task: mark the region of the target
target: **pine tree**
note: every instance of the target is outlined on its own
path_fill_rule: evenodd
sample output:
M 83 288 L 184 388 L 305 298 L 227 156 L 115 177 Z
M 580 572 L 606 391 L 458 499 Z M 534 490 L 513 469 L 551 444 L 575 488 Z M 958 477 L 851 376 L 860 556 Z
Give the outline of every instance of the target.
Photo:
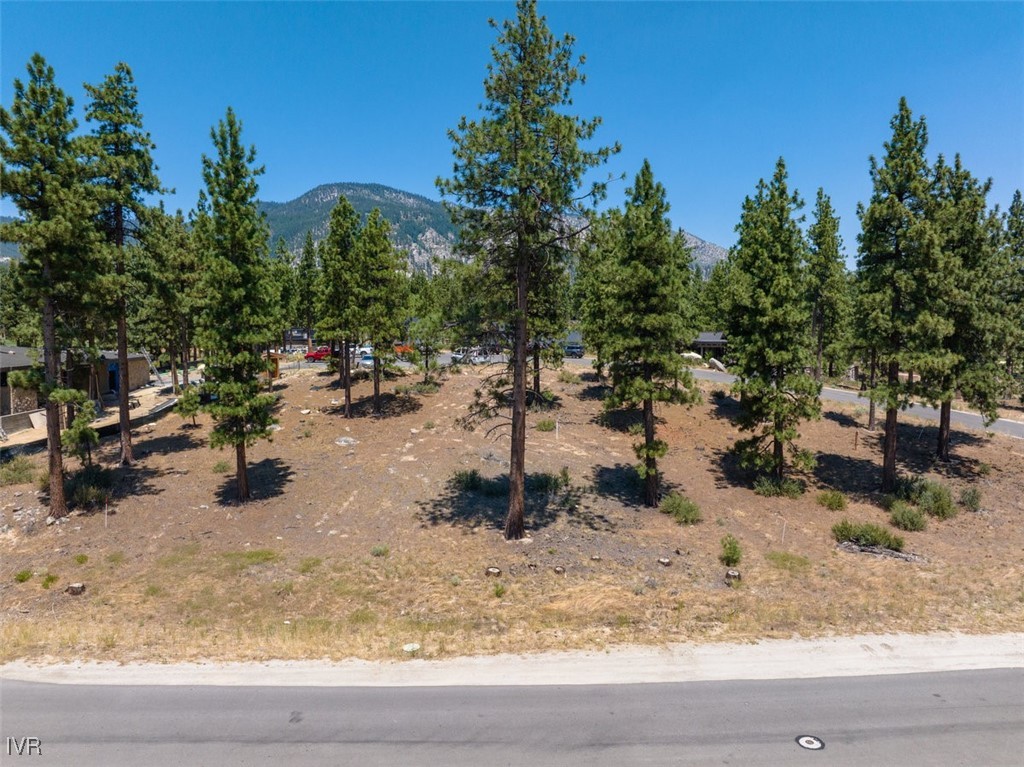
M 284 239 L 279 237 L 270 263 L 271 281 L 274 289 L 275 299 L 274 303 L 275 315 L 274 326 L 276 337 L 284 346 L 286 332 L 292 325 L 297 313 L 297 307 L 301 293 L 297 281 L 297 275 L 291 264 L 291 255 L 287 249 Z
M 538 17 L 535 0 L 518 0 L 516 19 L 503 21 L 484 85 L 486 102 L 479 120 L 461 119 L 457 129 L 450 132 L 455 160 L 451 179 L 437 181 L 442 194 L 456 198 L 463 206 L 450 208 L 454 223 L 460 227 L 460 247 L 482 259 L 500 277 L 495 282 L 505 287 L 500 299 L 503 306 L 502 321 L 512 327 L 511 445 L 509 507 L 505 528 L 505 538 L 518 539 L 524 536 L 526 405 L 526 378 L 531 304 L 540 286 L 535 282 L 567 254 L 562 244 L 576 235 L 569 215 L 582 213 L 582 204 L 603 194 L 603 185 L 593 185 L 585 196 L 578 194 L 587 171 L 603 163 L 614 149 L 583 150 L 579 145 L 593 137 L 600 120 L 583 120 L 564 111 L 571 103 L 571 88 L 582 79 L 572 53 L 573 38 L 554 39 L 543 17 Z
M 407 279 L 404 273 L 405 260 L 392 244 L 389 237 L 391 225 L 375 207 L 360 231 L 354 247 L 354 261 L 363 271 L 364 278 L 361 299 L 357 305 L 360 327 L 364 329 L 373 347 L 373 413 L 379 415 L 381 411 L 380 384 L 382 365 L 390 356 L 393 340 L 401 334 L 403 314 L 407 299 Z
M 304 243 L 297 266 L 297 278 L 298 288 L 296 314 L 299 325 L 306 331 L 307 343 L 307 352 L 312 350 L 313 330 L 316 325 L 317 309 L 317 299 L 323 287 L 321 283 L 321 268 L 318 262 L 316 249 L 311 232 L 307 231 Z
M 353 344 L 359 342 L 363 328 L 360 323 L 359 306 L 365 299 L 364 292 L 367 276 L 364 266 L 356 262 L 355 246 L 360 233 L 360 222 L 358 214 L 344 195 L 340 195 L 331 212 L 327 237 L 321 243 L 321 256 L 322 270 L 317 308 L 319 318 L 317 329 L 322 338 L 340 342 L 339 379 L 344 391 L 344 416 L 351 419 L 351 351 Z
M 211 400 L 207 407 L 216 422 L 210 440 L 211 447 L 234 446 L 236 454 L 237 499 L 240 503 L 250 499 L 245 448 L 270 435 L 272 396 L 260 395 L 258 376 L 267 367 L 260 350 L 271 334 L 273 311 L 267 259 L 269 232 L 257 206 L 257 177 L 264 169 L 255 165 L 255 147 L 245 148 L 241 142 L 241 124 L 230 107 L 225 117 L 211 133 L 216 157 L 202 156 L 205 192 L 201 193 L 196 224 L 201 249 L 203 288 L 207 298 L 203 309 L 201 339 L 206 355 L 206 390 Z
M 950 428 L 952 401 L 959 391 L 990 422 L 998 417 L 999 400 L 1005 390 L 1004 371 L 1000 364 L 1007 331 L 1007 307 L 999 289 L 1001 273 L 998 244 L 998 220 L 989 213 L 986 200 L 992 181 L 979 182 L 963 166 L 959 154 L 950 168 L 941 156 L 934 169 L 933 188 L 928 215 L 938 229 L 945 265 L 942 284 L 944 300 L 932 302 L 932 306 L 942 309 L 950 330 L 935 353 L 924 356 L 919 364 L 923 393 L 941 408 L 936 455 L 940 460 L 949 461 Z
M 611 283 L 603 323 L 603 353 L 609 364 L 612 388 L 606 407 L 640 404 L 643 410 L 644 441 L 634 447 L 639 460 L 638 471 L 644 482 L 643 502 L 650 507 L 658 506 L 660 494 L 660 476 L 656 460 L 667 453 L 667 442 L 656 439 L 654 402 L 690 403 L 698 400 L 699 392 L 677 348 L 695 338 L 692 307 L 686 304 L 687 286 L 691 271 L 691 257 L 680 234 L 672 232 L 663 185 L 655 182 L 649 162 L 645 161 L 628 194 L 625 212 L 615 220 L 619 228 L 611 235 L 617 242 L 609 254 Z
M 1007 372 L 1016 385 L 1017 396 L 1024 402 L 1024 202 L 1020 190 L 1016 190 L 1005 219 L 1005 229 L 1001 238 L 1004 263 L 1006 274 L 1001 292 L 1007 307 L 1008 330 L 1004 345 Z
M 936 225 L 929 220 L 930 172 L 926 159 L 927 133 L 924 117 L 915 121 L 905 99 L 901 99 L 897 113 L 890 122 L 893 137 L 884 144 L 885 155 L 880 165 L 873 156 L 869 161 L 873 190 L 869 205 L 857 208 L 863 230 L 859 236 L 860 331 L 862 347 L 873 350 L 880 374 L 870 391 L 871 400 L 885 405 L 886 415 L 883 454 L 882 490 L 890 493 L 896 486 L 897 430 L 899 409 L 908 406 L 913 389 L 900 376 L 900 371 L 937 367 L 935 362 L 928 360 L 951 330 L 951 323 L 943 317 L 944 285 L 944 260 Z
M 808 237 L 810 245 L 805 280 L 811 315 L 811 331 L 815 360 L 813 377 L 820 382 L 824 371 L 823 362 L 827 357 L 831 369 L 842 347 L 849 315 L 850 290 L 842 252 L 842 240 L 839 234 L 839 218 L 835 216 L 830 199 L 822 189 L 818 189 L 813 221 L 808 230 Z
M 751 437 L 737 443 L 736 448 L 744 464 L 770 473 L 776 482 L 783 480 L 787 445 L 799 467 L 807 467 L 810 456 L 795 446 L 799 421 L 820 416 L 820 384 L 805 373 L 810 361 L 808 337 L 809 314 L 803 270 L 807 247 L 796 215 L 804 204 L 796 192 L 788 192 L 786 166 L 780 157 L 771 182 L 759 181 L 755 196 L 744 201 L 733 260 L 727 330 L 731 352 L 736 358 L 738 381 L 734 386 L 741 396 L 741 414 L 737 420 L 741 430 L 757 432 Z
M 10 108 L 0 107 L 0 186 L 17 207 L 23 220 L 5 226 L 3 240 L 18 242 L 22 256 L 18 271 L 21 300 L 41 313 L 44 372 L 43 395 L 46 405 L 49 464 L 49 499 L 51 516 L 59 518 L 67 515 L 61 450 L 60 403 L 54 395 L 61 387 L 61 337 L 66 337 L 64 324 L 75 308 L 87 302 L 87 292 L 93 290 L 104 270 L 95 226 L 98 204 L 88 182 L 87 142 L 74 134 L 78 125 L 72 114 L 73 102 L 56 84 L 53 70 L 40 54 L 33 55 L 27 67 L 27 82 L 16 78 Z
M 144 207 L 143 195 L 160 192 L 160 185 L 150 152 L 155 146 L 149 136 L 142 128 L 142 116 L 138 109 L 137 92 L 132 73 L 127 64 L 120 62 L 99 86 L 84 85 L 92 100 L 86 110 L 86 119 L 97 123 L 94 135 L 98 149 L 96 182 L 102 207 L 100 223 L 107 242 L 113 246 L 115 279 L 111 281 L 114 293 L 114 312 L 116 316 L 120 442 L 120 464 L 127 466 L 134 462 L 129 411 L 129 376 L 127 331 L 128 295 L 141 292 L 130 282 L 128 266 L 128 245 L 138 237 L 138 219 Z
M 622 211 L 613 209 L 595 218 L 579 256 L 579 264 L 573 289 L 584 343 L 595 359 L 593 364 L 600 375 L 608 363 L 608 343 L 607 334 L 611 326 L 607 319 L 612 316 L 612 293 L 615 286 L 615 267 L 618 259 L 616 250 L 620 244 L 621 221 Z

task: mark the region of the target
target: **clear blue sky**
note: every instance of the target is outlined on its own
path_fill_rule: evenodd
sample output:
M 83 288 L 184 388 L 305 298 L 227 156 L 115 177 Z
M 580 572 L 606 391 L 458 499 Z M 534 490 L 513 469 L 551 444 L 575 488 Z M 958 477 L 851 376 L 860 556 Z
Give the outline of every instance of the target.
M 901 95 L 928 121 L 931 155 L 960 153 L 973 174 L 995 180 L 990 202 L 1006 208 L 1015 189 L 1024 187 L 1024 3 L 842 3 L 540 2 L 553 32 L 574 34 L 578 53 L 585 54 L 587 83 L 576 90 L 576 112 L 604 118 L 597 138 L 624 146 L 607 170 L 628 177 L 610 189 L 609 203 L 618 205 L 645 156 L 668 191 L 674 224 L 725 247 L 732 244 L 742 201 L 783 155 L 810 214 L 819 185 L 834 199 L 850 261 L 856 252 L 856 204 L 869 196 L 868 156 L 880 154 Z M 82 82 L 98 83 L 122 59 L 132 67 L 163 182 L 177 191 L 166 199 L 169 208 L 192 208 L 201 184 L 200 156 L 211 151 L 209 131 L 231 105 L 243 121 L 245 142 L 254 144 L 267 173 L 261 179 L 261 199 L 287 201 L 319 184 L 338 181 L 377 182 L 438 199 L 433 180 L 451 170 L 449 130 L 463 114 L 475 115 L 495 34 L 486 19 L 512 16 L 515 3 L 25 2 L 5 0 L 0 7 L 0 99 L 9 106 L 14 78 L 22 76 L 30 54 L 39 50 L 55 68 L 58 83 L 74 97 L 80 122 L 85 100 Z

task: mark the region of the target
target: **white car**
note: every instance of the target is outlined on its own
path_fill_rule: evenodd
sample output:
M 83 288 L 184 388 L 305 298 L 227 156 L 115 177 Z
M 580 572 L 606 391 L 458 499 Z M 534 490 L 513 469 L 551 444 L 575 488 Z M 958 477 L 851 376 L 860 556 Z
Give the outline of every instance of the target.
M 363 344 L 359 346 L 355 349 L 354 354 L 357 356 L 373 355 L 373 348 L 371 344 L 365 341 Z
M 374 357 L 372 353 L 365 353 L 367 354 L 362 354 L 357 364 L 358 369 L 372 370 L 374 367 Z

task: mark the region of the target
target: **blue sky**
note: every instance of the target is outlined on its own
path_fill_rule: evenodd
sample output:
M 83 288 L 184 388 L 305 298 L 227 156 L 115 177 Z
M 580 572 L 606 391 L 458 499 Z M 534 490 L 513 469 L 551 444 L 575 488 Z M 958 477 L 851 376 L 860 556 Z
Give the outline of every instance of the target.
M 623 146 L 606 171 L 628 178 L 611 186 L 608 203 L 618 205 L 645 157 L 667 190 L 674 224 L 725 247 L 732 244 L 742 201 L 783 155 L 810 214 L 819 185 L 833 198 L 851 263 L 856 252 L 856 204 L 869 198 L 868 155 L 881 155 L 900 96 L 928 120 L 931 155 L 961 153 L 968 170 L 995 181 L 990 201 L 1006 208 L 1015 189 L 1024 187 L 1024 3 L 840 3 L 540 2 L 553 32 L 574 34 L 588 83 L 576 89 L 574 107 L 579 114 L 604 118 L 597 140 Z M 0 8 L 0 99 L 9 106 L 14 82 L 35 50 L 54 66 L 58 82 L 75 100 L 79 120 L 86 102 L 82 82 L 97 83 L 122 59 L 133 68 L 147 128 L 154 140 L 163 183 L 177 191 L 166 199 L 169 208 L 192 208 L 201 184 L 200 155 L 211 152 L 210 129 L 232 105 L 267 171 L 261 180 L 261 199 L 287 201 L 324 182 L 378 182 L 438 199 L 433 180 L 451 170 L 451 145 L 446 133 L 463 114 L 475 115 L 495 34 L 486 19 L 511 17 L 515 3 L 191 2 L 4 2 Z

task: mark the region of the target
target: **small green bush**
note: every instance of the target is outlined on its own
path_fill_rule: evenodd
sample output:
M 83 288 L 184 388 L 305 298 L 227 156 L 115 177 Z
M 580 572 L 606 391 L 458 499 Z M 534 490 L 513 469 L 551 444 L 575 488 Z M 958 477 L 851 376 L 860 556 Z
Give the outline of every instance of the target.
M 974 512 L 979 512 L 981 505 L 981 491 L 977 488 L 966 488 L 961 492 L 959 500 L 961 505 L 969 511 Z
M 496 598 L 500 598 L 504 596 L 507 592 L 507 587 L 503 584 L 499 582 L 494 584 L 493 593 Z
M 221 460 L 216 462 L 212 468 L 212 472 L 221 474 L 226 473 L 232 469 L 230 465 L 226 460 Z
M 298 572 L 301 574 L 308 575 L 319 567 L 322 563 L 322 559 L 318 557 L 307 557 L 302 559 L 298 567 Z
M 738 565 L 742 557 L 742 553 L 740 545 L 737 539 L 732 534 L 728 534 L 721 539 L 721 552 L 719 556 L 719 561 L 724 565 L 730 567 Z
M 545 432 L 550 432 L 555 430 L 556 424 L 554 420 L 550 419 L 544 419 L 537 422 L 536 428 L 538 431 Z
M 925 489 L 927 483 L 926 479 L 920 476 L 914 476 L 910 477 L 899 477 L 896 484 L 895 493 L 896 498 L 916 505 Z
M 671 491 L 661 502 L 660 511 L 671 516 L 681 525 L 689 525 L 699 523 L 702 518 L 700 507 L 685 496 Z
M 766 476 L 760 476 L 755 480 L 753 489 L 756 494 L 766 497 L 777 497 L 782 496 L 793 499 L 800 497 L 804 493 L 804 484 L 796 480 L 786 478 L 781 480 Z
M 918 500 L 918 506 L 928 514 L 939 519 L 949 519 L 957 514 L 957 510 L 954 504 L 950 490 L 945 486 L 937 482 L 926 481 Z
M 561 471 L 557 474 L 546 472 L 528 475 L 525 482 L 527 491 L 541 493 L 555 494 L 568 487 L 570 483 L 570 478 L 568 467 L 563 467 Z
M 23 484 L 31 483 L 35 477 L 35 471 L 32 463 L 26 456 L 16 456 L 0 466 L 0 486 Z
M 114 480 L 114 474 L 108 469 L 93 464 L 84 467 L 75 473 L 65 481 L 65 493 L 72 506 L 79 508 L 95 508 L 101 506 L 111 497 Z
M 561 383 L 572 384 L 578 384 L 582 381 L 579 375 L 571 371 L 563 369 L 559 373 L 558 379 Z
M 926 525 L 926 520 L 925 516 L 920 509 L 911 506 L 904 501 L 898 500 L 894 500 L 890 506 L 890 518 L 891 524 L 899 529 L 907 531 L 920 531 L 925 529 Z
M 383 545 L 375 545 L 370 552 L 373 557 L 383 558 L 388 556 L 390 552 L 389 546 Z
M 830 510 L 835 511 L 845 510 L 847 506 L 847 500 L 845 496 L 842 492 L 835 490 L 828 490 L 820 493 L 817 497 L 817 503 L 822 506 Z
M 876 546 L 896 551 L 902 551 L 905 542 L 901 537 L 893 535 L 880 526 L 869 523 L 856 524 L 844 519 L 832 527 L 833 538 L 838 542 L 850 542 L 863 546 Z
M 464 491 L 475 491 L 480 489 L 483 483 L 483 479 L 478 470 L 474 469 L 468 470 L 459 470 L 454 473 L 452 480 L 452 484 L 456 489 Z
M 41 584 L 42 588 L 49 589 L 59 579 L 57 575 L 51 573 L 47 573 L 43 578 Z
M 26 569 L 20 571 L 16 573 L 14 577 L 15 581 L 19 583 L 23 583 L 27 581 L 33 577 L 33 573 L 30 569 Z
M 980 476 L 985 477 L 989 476 L 992 471 L 992 467 L 987 463 L 982 462 L 978 465 L 977 470 Z
M 89 557 L 85 554 L 79 554 L 74 557 L 74 561 L 79 565 L 83 565 L 88 562 Z
M 428 421 L 424 424 L 424 428 L 428 430 L 432 430 L 432 429 L 436 428 L 436 424 L 432 421 Z

